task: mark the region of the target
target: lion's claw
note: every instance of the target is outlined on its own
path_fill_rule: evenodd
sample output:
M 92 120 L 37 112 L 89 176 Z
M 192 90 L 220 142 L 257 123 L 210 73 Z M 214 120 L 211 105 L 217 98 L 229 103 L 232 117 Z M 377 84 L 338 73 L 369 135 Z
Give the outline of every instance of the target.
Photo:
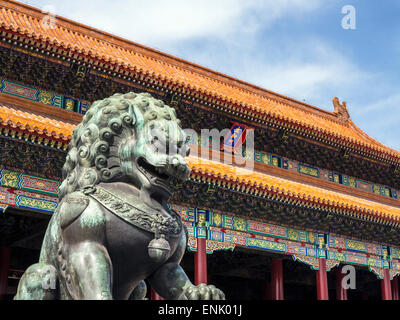
M 217 288 L 213 285 L 207 285 L 203 283 L 202 283 L 197 286 L 193 285 L 192 285 L 185 289 L 183 293 L 182 299 L 193 300 L 225 300 L 225 295 L 221 290 Z

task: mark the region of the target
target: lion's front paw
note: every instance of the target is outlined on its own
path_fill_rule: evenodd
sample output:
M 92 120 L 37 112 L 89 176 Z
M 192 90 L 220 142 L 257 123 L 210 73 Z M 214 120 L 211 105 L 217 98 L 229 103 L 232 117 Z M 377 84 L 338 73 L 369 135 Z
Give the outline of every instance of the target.
M 193 285 L 192 285 L 185 289 L 184 293 L 183 294 L 183 299 L 192 300 L 225 300 L 225 296 L 224 293 L 213 285 L 207 285 L 203 283 L 202 283 L 197 286 Z

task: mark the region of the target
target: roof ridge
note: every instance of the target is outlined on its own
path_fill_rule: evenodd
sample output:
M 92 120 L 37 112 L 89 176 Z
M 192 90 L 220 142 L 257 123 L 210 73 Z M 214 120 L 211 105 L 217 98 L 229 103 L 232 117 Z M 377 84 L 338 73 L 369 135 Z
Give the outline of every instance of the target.
M 222 100 L 233 105 L 233 109 L 244 107 L 243 114 L 258 114 L 262 117 L 269 116 L 281 121 L 313 131 L 318 135 L 322 134 L 326 136 L 329 142 L 338 137 L 346 145 L 350 142 L 356 148 L 360 146 L 365 147 L 373 152 L 377 151 L 384 154 L 383 159 L 393 161 L 386 156 L 395 157 L 397 162 L 400 158 L 400 152 L 368 138 L 360 134 L 350 125 L 348 112 L 345 103 L 334 102 L 335 110 L 331 112 L 246 82 L 160 51 L 108 33 L 61 16 L 55 15 L 58 20 L 55 31 L 49 32 L 45 31 L 40 23 L 32 26 L 32 31 L 26 31 L 36 38 L 50 42 L 49 44 L 87 56 L 101 63 L 109 63 L 126 72 L 138 72 L 147 77 L 156 77 L 163 82 L 169 82 L 175 86 L 182 86 L 186 89 L 196 91 L 200 94 Z M 12 29 L 12 32 L 21 33 L 21 28 L 26 30 L 28 25 L 32 25 L 32 19 L 40 20 L 45 14 L 35 7 L 12 0 L 0 0 L 0 7 L 7 8 L 12 14 L 3 13 L 5 22 L 5 29 Z M 33 18 L 23 19 L 18 14 Z
M 110 38 L 111 39 L 100 39 L 91 34 L 90 38 L 98 40 L 105 42 L 114 47 L 118 46 L 129 52 L 138 53 L 143 57 L 155 59 L 158 63 L 160 56 L 168 59 L 168 61 L 160 61 L 171 64 L 175 67 L 195 73 L 226 85 L 246 91 L 251 94 L 257 95 L 262 98 L 278 99 L 282 99 L 295 104 L 299 107 L 310 109 L 315 112 L 328 116 L 335 117 L 334 113 L 329 111 L 273 91 L 226 74 L 206 67 L 198 64 L 161 51 L 135 42 L 120 36 L 115 35 L 90 26 L 83 23 L 72 20 L 63 16 L 55 15 L 56 18 L 65 23 L 73 25 L 79 28 L 85 29 L 91 33 L 95 32 Z M 12 5 L 7 8 L 17 11 L 16 6 L 22 6 L 37 14 L 36 18 L 41 17 L 45 15 L 40 9 L 18 1 L 12 0 L 0 0 L 0 7 L 5 2 Z M 82 36 L 89 38 L 89 36 L 79 30 L 70 30 L 61 24 L 58 24 L 67 30 L 78 33 Z M 132 45 L 141 50 L 139 52 L 130 50 L 126 45 Z M 119 44 L 113 43 L 112 40 L 120 42 Z M 149 53 L 155 54 L 157 56 L 149 55 Z M 216 77 L 210 76 L 210 73 Z M 180 64 L 185 64 L 184 67 Z
M 383 149 L 389 149 L 394 153 L 399 153 L 399 151 L 395 149 L 385 145 L 374 138 L 370 136 L 359 127 L 351 120 L 349 122 L 353 130 L 364 138 L 372 143 L 376 144 Z

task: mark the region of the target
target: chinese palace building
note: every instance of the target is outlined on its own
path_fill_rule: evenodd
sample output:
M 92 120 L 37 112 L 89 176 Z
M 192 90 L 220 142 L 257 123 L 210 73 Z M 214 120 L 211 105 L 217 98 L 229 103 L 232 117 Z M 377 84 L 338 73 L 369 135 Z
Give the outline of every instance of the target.
M 254 170 L 240 169 L 223 162 L 189 156 L 187 161 L 191 169 L 190 180 L 180 185 L 170 204 L 181 216 L 189 231 L 188 251 L 181 264 L 195 283 L 212 283 L 225 292 L 227 299 L 340 299 L 399 299 L 398 276 L 400 272 L 400 153 L 371 138 L 352 122 L 345 103 L 333 98 L 334 112 L 329 112 L 124 39 L 58 16 L 55 25 L 46 24 L 45 14 L 39 9 L 14 1 L 0 0 L 0 294 L 3 299 L 13 299 L 20 276 L 26 268 L 38 260 L 41 245 L 48 222 L 57 205 L 62 168 L 73 130 L 93 102 L 119 92 L 147 92 L 175 108 L 184 128 L 194 129 L 231 128 L 233 123 L 243 131 L 254 127 L 254 151 L 241 154 L 253 164 Z M 347 265 L 353 265 L 356 272 L 356 289 L 346 289 L 341 286 L 342 268 Z M 198 150 L 211 147 L 194 139 L 190 148 Z M 161 299 L 153 290 L 151 299 Z

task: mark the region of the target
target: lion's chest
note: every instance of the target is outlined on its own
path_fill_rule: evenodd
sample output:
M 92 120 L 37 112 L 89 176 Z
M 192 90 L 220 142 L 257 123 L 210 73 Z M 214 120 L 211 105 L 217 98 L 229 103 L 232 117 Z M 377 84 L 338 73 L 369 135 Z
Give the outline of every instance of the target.
M 106 225 L 106 245 L 113 265 L 114 281 L 118 282 L 120 281 L 124 282 L 129 281 L 141 280 L 146 278 L 151 274 L 161 265 L 166 261 L 156 262 L 150 258 L 148 251 L 149 242 L 154 239 L 154 234 L 138 228 L 128 223 L 112 213 L 108 212 L 108 221 Z M 168 237 L 168 241 L 171 248 L 170 257 L 175 251 L 180 240 L 180 235 Z

